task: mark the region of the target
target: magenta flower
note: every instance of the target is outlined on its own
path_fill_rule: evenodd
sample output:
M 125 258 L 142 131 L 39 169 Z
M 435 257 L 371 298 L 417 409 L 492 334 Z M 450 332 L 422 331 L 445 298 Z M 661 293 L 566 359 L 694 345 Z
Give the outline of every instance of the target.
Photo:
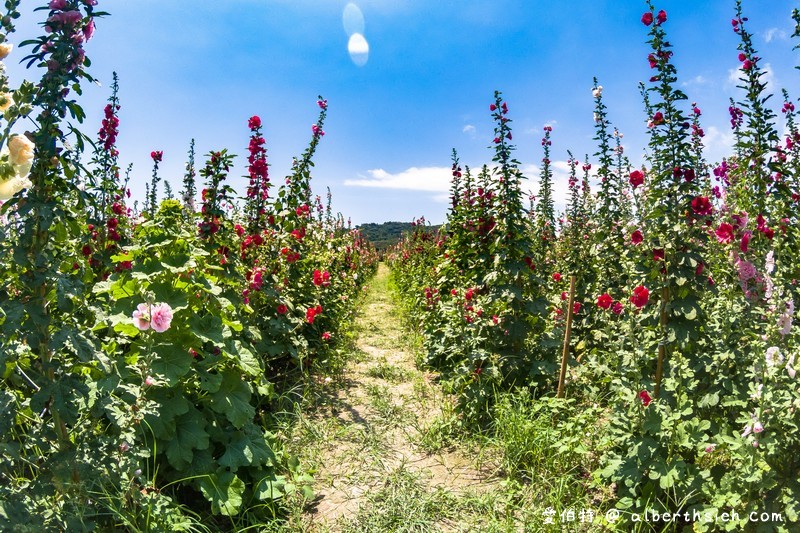
M 728 223 L 721 223 L 715 232 L 718 242 L 723 244 L 727 244 L 733 241 L 734 237 L 733 230 L 733 226 Z
M 652 12 L 645 12 L 642 16 L 641 20 L 644 25 L 649 26 L 653 23 L 654 17 Z

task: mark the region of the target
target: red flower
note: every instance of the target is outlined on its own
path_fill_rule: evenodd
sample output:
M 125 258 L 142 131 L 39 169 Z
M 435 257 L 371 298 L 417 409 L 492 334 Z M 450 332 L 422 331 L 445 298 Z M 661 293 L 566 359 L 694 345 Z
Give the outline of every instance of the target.
M 163 151 L 152 151 L 151 153 L 151 157 L 155 163 L 163 161 L 162 160 L 163 155 Z
M 630 296 L 630 300 L 636 307 L 641 309 L 643 307 L 648 304 L 649 298 L 649 291 L 645 286 L 640 285 L 635 288 L 631 297 Z
M 642 15 L 641 20 L 644 25 L 648 26 L 652 24 L 654 19 L 652 12 L 646 12 Z
M 740 249 L 742 253 L 747 253 L 748 251 L 749 246 L 749 242 L 752 236 L 752 232 L 750 231 L 746 231 L 742 236 L 740 244 Z
M 657 15 L 656 18 L 657 22 L 659 25 L 664 23 L 667 19 L 667 15 L 665 11 L 664 10 L 660 10 Z
M 566 301 L 568 297 L 567 291 L 566 293 L 565 291 L 561 293 L 561 299 L 562 301 Z
M 581 303 L 579 302 L 574 302 L 573 307 L 573 314 L 578 314 L 581 308 Z
M 315 308 L 308 308 L 307 311 L 306 315 L 307 317 L 307 321 L 309 324 L 313 324 L 315 317 L 317 313 Z
M 702 262 L 699 262 L 697 265 L 695 273 L 696 277 L 697 276 L 701 275 L 704 270 L 705 266 L 706 265 Z
M 717 239 L 719 243 L 726 244 L 732 242 L 734 238 L 733 229 L 732 225 L 727 223 L 721 223 L 715 232 Z
M 314 285 L 319 286 L 326 286 L 330 285 L 330 274 L 326 271 L 322 272 L 318 269 L 313 272 L 313 281 Z
M 248 121 L 248 125 L 249 129 L 254 130 L 259 129 L 262 125 L 262 123 L 260 117 L 256 116 L 252 116 Z
M 235 233 L 239 236 L 241 236 L 243 235 L 245 231 L 244 229 L 240 224 L 236 224 L 234 228 L 235 229 Z
M 638 169 L 631 172 L 629 176 L 629 181 L 631 185 L 634 189 L 638 186 L 643 184 L 644 180 L 644 173 Z
M 465 299 L 468 301 L 472 300 L 472 299 L 474 295 L 474 290 L 471 288 L 465 292 Z
M 281 315 L 287 314 L 288 310 L 287 306 L 283 304 L 279 304 L 277 307 L 277 313 Z
M 83 255 L 87 257 L 91 255 L 92 253 L 92 248 L 91 246 L 87 244 L 88 245 L 84 245 L 81 250 Z
M 654 114 L 652 119 L 653 125 L 660 125 L 664 123 L 664 117 L 662 112 L 659 111 Z
M 651 403 L 652 399 L 649 394 L 646 390 L 642 390 L 638 395 L 638 396 L 642 402 L 643 406 L 646 407 Z
M 631 235 L 631 240 L 632 244 L 637 245 L 639 245 L 642 241 L 643 243 L 643 236 L 640 230 L 635 230 Z
M 653 260 L 656 261 L 663 261 L 665 257 L 665 253 L 664 249 L 653 249 Z
M 554 281 L 559 282 L 561 281 L 561 274 L 557 272 L 553 274 L 552 277 Z
M 623 305 L 619 302 L 615 302 L 612 307 L 611 310 L 614 314 L 619 315 L 623 312 Z
M 613 299 L 608 293 L 604 293 L 597 298 L 597 306 L 603 309 L 609 309 L 612 305 Z
M 713 207 L 708 197 L 702 196 L 698 196 L 693 199 L 691 203 L 692 208 L 696 214 L 700 216 L 709 215 L 713 214 Z
M 329 341 L 331 337 L 331 334 L 327 331 L 322 334 L 322 340 L 325 341 Z

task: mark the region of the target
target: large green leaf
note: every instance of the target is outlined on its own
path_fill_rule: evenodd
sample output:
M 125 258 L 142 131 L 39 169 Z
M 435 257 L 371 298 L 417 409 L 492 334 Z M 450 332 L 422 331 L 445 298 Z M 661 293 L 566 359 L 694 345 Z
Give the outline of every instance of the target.
M 179 470 L 183 470 L 190 466 L 193 460 L 193 450 L 202 450 L 209 447 L 209 435 L 205 430 L 206 420 L 202 413 L 192 406 L 188 412 L 175 419 L 175 437 L 168 442 L 166 452 L 168 460 L 173 467 Z
M 251 390 L 249 384 L 243 381 L 239 373 L 229 369 L 223 373 L 223 378 L 219 390 L 211 395 L 210 405 L 215 412 L 225 415 L 230 422 L 237 428 L 242 428 L 244 424 L 253 419 L 255 412 L 255 408 L 250 404 Z

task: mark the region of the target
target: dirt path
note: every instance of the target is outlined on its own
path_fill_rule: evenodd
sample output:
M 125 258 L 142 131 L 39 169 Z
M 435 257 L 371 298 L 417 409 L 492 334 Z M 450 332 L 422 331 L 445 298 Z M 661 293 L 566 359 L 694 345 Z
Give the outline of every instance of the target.
M 452 407 L 429 375 L 417 370 L 413 354 L 404 341 L 405 334 L 388 289 L 389 270 L 383 263 L 369 286 L 362 312 L 357 320 L 357 353 L 349 361 L 342 375 L 323 382 L 300 415 L 293 439 L 304 463 L 310 465 L 315 481 L 315 498 L 296 519 L 295 526 L 307 531 L 462 531 L 475 530 L 469 523 L 469 514 L 484 512 L 495 504 L 484 498 L 497 482 L 488 468 L 478 469 L 480 457 L 467 457 L 467 452 L 445 448 L 440 440 L 448 420 L 453 421 Z

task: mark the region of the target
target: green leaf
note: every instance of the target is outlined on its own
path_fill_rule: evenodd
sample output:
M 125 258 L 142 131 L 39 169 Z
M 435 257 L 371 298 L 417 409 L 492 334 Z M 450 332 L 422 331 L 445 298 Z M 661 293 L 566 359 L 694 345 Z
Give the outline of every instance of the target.
M 153 370 L 157 373 L 164 376 L 170 383 L 175 382 L 188 373 L 194 359 L 184 347 L 173 344 L 159 344 L 154 347 L 154 351 L 157 356 L 153 361 L 152 366 Z
M 252 420 L 255 415 L 255 408 L 250 404 L 251 390 L 249 384 L 243 381 L 239 373 L 228 368 L 223 374 L 223 378 L 219 390 L 211 395 L 210 406 L 216 412 L 225 415 L 230 422 L 238 429 L 242 428 L 245 423 Z
M 201 479 L 200 484 L 201 491 L 207 499 L 212 505 L 212 513 L 228 516 L 232 516 L 237 514 L 242 504 L 242 496 L 245 490 L 245 486 L 244 482 L 231 472 L 220 471 L 207 477 Z
M 175 418 L 175 437 L 168 442 L 166 451 L 167 457 L 171 465 L 178 470 L 185 470 L 193 462 L 193 449 L 202 450 L 209 447 L 209 436 L 205 429 L 206 421 L 202 413 L 192 406 L 187 413 Z
M 226 467 L 235 473 L 241 466 L 270 466 L 274 464 L 275 456 L 270 447 L 268 438 L 269 434 L 262 431 L 254 425 L 250 424 L 242 431 L 235 432 L 226 446 L 226 451 L 219 460 L 219 464 Z

